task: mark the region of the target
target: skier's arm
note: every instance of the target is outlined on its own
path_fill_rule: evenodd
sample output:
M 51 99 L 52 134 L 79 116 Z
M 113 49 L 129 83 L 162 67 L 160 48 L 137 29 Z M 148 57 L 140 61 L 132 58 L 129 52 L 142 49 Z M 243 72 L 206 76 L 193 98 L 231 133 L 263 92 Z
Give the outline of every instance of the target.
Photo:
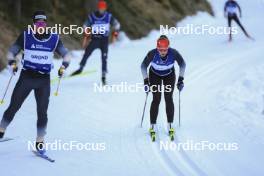
M 111 15 L 111 19 L 110 23 L 112 27 L 113 26 L 114 29 L 117 33 L 120 29 L 120 24 L 118 20 L 112 16 Z
M 61 40 L 59 40 L 56 48 L 56 52 L 61 56 L 63 57 L 63 62 L 62 64 L 66 69 L 69 65 L 71 57 L 70 56 L 70 51 L 69 53 L 68 49 L 65 48 Z
M 91 20 L 92 22 L 91 17 L 91 15 L 88 15 L 88 17 L 86 21 L 85 21 L 83 25 L 84 31 L 84 37 L 82 43 L 82 47 L 85 48 L 86 48 L 88 44 L 90 41 L 92 33 L 92 25 Z
M 84 29 L 86 27 L 91 27 L 91 22 L 90 15 L 88 15 L 88 17 L 84 23 L 83 25 Z
M 183 58 L 177 50 L 173 50 L 174 57 L 179 66 L 180 70 L 179 71 L 179 77 L 185 78 L 184 77 L 185 72 L 186 64 Z
M 226 1 L 224 8 L 224 15 L 226 18 L 227 14 L 227 3 Z
M 148 67 L 150 64 L 153 57 L 153 51 L 150 51 L 144 59 L 141 65 L 141 70 L 144 81 L 147 77 L 148 79 L 148 73 L 147 71 Z
M 9 49 L 6 58 L 7 56 L 8 62 L 8 64 L 11 65 L 16 63 L 16 59 L 15 58 L 18 53 L 19 55 L 19 52 L 23 49 L 24 45 L 24 32 L 22 32 L 19 36 L 15 42 Z
M 240 17 L 242 17 L 242 11 L 240 5 L 235 1 L 236 4 L 239 10 Z
M 227 3 L 225 3 L 224 10 L 224 15 L 226 13 L 227 9 Z

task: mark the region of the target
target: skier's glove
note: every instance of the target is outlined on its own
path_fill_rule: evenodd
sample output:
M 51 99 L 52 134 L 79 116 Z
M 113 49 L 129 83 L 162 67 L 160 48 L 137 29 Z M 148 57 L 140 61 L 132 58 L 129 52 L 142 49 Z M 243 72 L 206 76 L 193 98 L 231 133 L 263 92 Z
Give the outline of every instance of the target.
M 91 28 L 89 28 L 85 27 L 84 30 L 85 28 L 84 33 L 84 37 L 90 37 L 92 33 L 92 32 Z
M 65 66 L 62 65 L 58 71 L 58 76 L 61 77 L 62 77 L 65 71 Z
M 149 80 L 147 77 L 145 80 L 144 78 L 144 89 L 147 94 L 150 90 L 150 87 Z
M 183 83 L 184 78 L 180 76 L 178 79 L 177 86 L 178 90 L 181 91 L 182 91 L 182 90 L 184 86 L 184 81 Z
M 115 32 L 112 32 L 112 36 L 116 38 L 118 37 L 119 33 L 117 31 L 113 31 Z
M 15 75 L 18 70 L 18 68 L 15 60 L 11 60 L 10 62 L 9 60 L 8 67 L 11 73 Z

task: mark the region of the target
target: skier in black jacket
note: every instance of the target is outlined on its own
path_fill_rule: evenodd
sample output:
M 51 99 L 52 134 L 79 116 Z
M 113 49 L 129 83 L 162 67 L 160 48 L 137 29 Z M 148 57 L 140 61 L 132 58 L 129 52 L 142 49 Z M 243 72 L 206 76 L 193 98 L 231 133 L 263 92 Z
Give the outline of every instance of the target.
M 22 64 L 23 66 L 20 76 L 13 91 L 10 104 L 4 113 L 0 125 L 0 138 L 3 138 L 5 133 L 6 129 L 13 119 L 15 115 L 22 105 L 24 101 L 33 89 L 37 105 L 37 127 L 36 150 L 42 153 L 45 153 L 44 142 L 44 137 L 46 133 L 48 118 L 47 112 L 49 103 L 50 91 L 50 73 L 53 67 L 53 54 L 56 52 L 63 57 L 63 61 L 58 73 L 59 77 L 63 75 L 64 71 L 68 66 L 70 61 L 70 56 L 67 49 L 63 45 L 62 41 L 60 39 L 58 34 L 52 34 L 48 32 L 41 34 L 28 29 L 21 33 L 15 43 L 11 47 L 7 55 L 8 63 L 13 75 L 17 72 L 17 63 L 15 56 L 23 50 Z M 47 24 L 47 17 L 44 11 L 36 11 L 33 16 L 33 22 L 37 29 L 40 28 L 45 28 Z
M 146 92 L 151 91 L 153 95 L 153 99 L 151 104 L 150 113 L 150 121 L 151 125 L 150 132 L 153 140 L 155 140 L 155 132 L 154 128 L 156 123 L 157 118 L 159 109 L 159 105 L 161 100 L 161 93 L 164 92 L 165 101 L 166 107 L 167 120 L 169 128 L 169 134 L 173 139 L 174 132 L 174 128 L 173 130 L 172 125 L 174 118 L 174 110 L 173 95 L 175 84 L 176 77 L 175 72 L 174 65 L 176 61 L 180 68 L 179 76 L 177 84 L 178 91 L 182 91 L 184 84 L 183 82 L 184 78 L 185 69 L 186 65 L 184 60 L 177 50 L 169 47 L 169 39 L 165 35 L 161 35 L 157 41 L 157 48 L 150 51 L 142 62 L 141 69 L 144 80 L 145 90 Z M 165 87 L 163 92 L 161 88 L 162 84 Z M 150 64 L 149 73 L 148 68 Z
M 231 24 L 233 19 L 239 26 L 242 30 L 246 36 L 247 37 L 251 39 L 252 39 L 243 26 L 240 21 L 237 14 L 239 10 L 239 15 L 241 19 L 242 16 L 242 12 L 241 8 L 238 3 L 234 0 L 229 0 L 225 3 L 224 12 L 224 16 L 227 17 L 228 21 L 228 27 L 231 28 Z M 232 34 L 230 31 L 229 38 L 230 43 L 232 40 Z

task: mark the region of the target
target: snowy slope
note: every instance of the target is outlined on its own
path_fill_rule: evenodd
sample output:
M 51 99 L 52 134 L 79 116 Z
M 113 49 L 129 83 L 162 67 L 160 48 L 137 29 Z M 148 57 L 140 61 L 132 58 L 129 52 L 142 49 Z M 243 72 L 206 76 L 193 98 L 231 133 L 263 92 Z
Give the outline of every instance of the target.
M 58 98 L 52 95 L 50 100 L 48 133 L 46 141 L 60 140 L 65 142 L 74 141 L 106 144 L 106 151 L 48 151 L 49 155 L 55 158 L 56 162 L 52 164 L 34 157 L 27 149 L 27 141 L 35 139 L 36 107 L 33 92 L 27 100 L 8 129 L 6 136 L 15 137 L 16 140 L 0 144 L 0 170 L 3 175 L 57 175 L 150 175 L 154 176 L 165 175 L 263 175 L 264 171 L 262 166 L 264 155 L 262 151 L 264 146 L 264 117 L 262 113 L 264 106 L 263 98 L 264 94 L 263 87 L 264 73 L 263 69 L 262 52 L 264 48 L 263 26 L 260 22 L 263 18 L 264 3 L 260 0 L 254 3 L 244 0 L 240 0 L 244 12 L 242 22 L 250 32 L 257 40 L 253 42 L 245 38 L 241 32 L 235 38 L 233 43 L 226 43 L 227 36 L 191 35 L 170 36 L 172 46 L 181 52 L 187 63 L 185 83 L 185 88 L 182 94 L 182 127 L 177 127 L 177 107 L 175 114 L 176 142 L 184 142 L 190 140 L 197 142 L 206 140 L 212 142 L 237 142 L 240 150 L 234 151 L 188 151 L 160 150 L 159 142 L 153 143 L 149 141 L 148 130 L 150 97 L 147 106 L 147 111 L 143 128 L 139 128 L 140 119 L 145 96 L 143 92 L 133 93 L 94 93 L 93 84 L 100 82 L 100 52 L 96 51 L 89 60 L 85 70 L 93 70 L 97 68 L 97 72 L 86 76 L 63 80 Z M 116 84 L 122 82 L 134 83 L 143 82 L 139 67 L 147 51 L 155 47 L 155 41 L 160 33 L 154 31 L 147 37 L 141 40 L 131 42 L 126 39 L 110 47 L 109 60 L 109 84 Z M 226 21 L 222 18 L 223 0 L 211 0 L 217 16 L 213 18 L 203 13 L 188 18 L 178 25 L 194 24 L 198 25 L 203 23 L 215 26 L 225 25 Z M 161 103 L 158 122 L 159 139 L 164 142 L 168 141 L 166 134 L 166 120 L 164 103 Z M 68 71 L 69 73 L 78 67 L 82 51 L 76 51 L 72 53 L 74 58 Z M 8 80 L 8 72 L 2 72 L 0 76 L 1 83 L 0 92 L 4 92 L 5 84 Z M 4 105 L 0 107 L 0 115 L 6 109 L 10 100 L 11 89 Z M 176 91 L 174 96 L 176 108 L 178 96 Z M 52 93 L 56 88 L 56 84 L 52 84 Z M 61 62 L 56 62 L 56 70 L 59 66 Z M 14 79 L 11 86 L 13 88 L 16 82 Z M 56 78 L 56 71 L 54 71 L 52 77 Z

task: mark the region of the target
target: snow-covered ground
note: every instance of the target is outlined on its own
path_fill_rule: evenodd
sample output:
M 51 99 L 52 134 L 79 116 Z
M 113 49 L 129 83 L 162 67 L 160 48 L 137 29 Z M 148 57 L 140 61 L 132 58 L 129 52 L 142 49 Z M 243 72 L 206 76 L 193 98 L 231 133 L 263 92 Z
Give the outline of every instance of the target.
M 262 52 L 264 48 L 263 26 L 261 23 L 264 17 L 264 1 L 259 0 L 253 1 L 241 0 L 240 3 L 243 9 L 242 23 L 257 41 L 251 41 L 245 38 L 240 30 L 233 43 L 227 43 L 227 36 L 219 35 L 184 35 L 170 36 L 172 47 L 176 48 L 183 56 L 187 63 L 185 83 L 185 88 L 182 94 L 182 123 L 180 128 L 177 124 L 178 104 L 178 93 L 174 95 L 176 111 L 175 113 L 176 143 L 208 141 L 214 143 L 237 143 L 238 150 L 232 151 L 215 151 L 205 150 L 201 151 L 179 150 L 160 150 L 160 141 L 164 143 L 170 141 L 166 135 L 166 117 L 164 103 L 161 104 L 158 120 L 159 140 L 155 143 L 151 143 L 148 133 L 150 97 L 148 101 L 145 121 L 142 128 L 139 127 L 145 96 L 143 92 L 131 93 L 94 93 L 94 83 L 100 83 L 100 52 L 96 50 L 87 63 L 86 70 L 93 70 L 97 68 L 97 72 L 84 76 L 63 80 L 58 98 L 52 95 L 50 99 L 48 133 L 46 141 L 51 142 L 59 139 L 63 142 L 78 141 L 82 143 L 104 143 L 105 151 L 76 151 L 48 151 L 49 155 L 56 159 L 56 163 L 50 163 L 35 157 L 32 153 L 27 150 L 27 142 L 35 140 L 36 128 L 36 107 L 33 92 L 25 102 L 8 129 L 6 136 L 14 137 L 15 140 L 0 144 L 0 168 L 2 175 L 117 175 L 149 175 L 153 176 L 168 175 L 252 175 L 259 176 L 264 174 L 262 164 L 264 160 L 264 113 L 264 76 Z M 141 83 L 142 79 L 140 65 L 147 51 L 155 47 L 155 41 L 160 33 L 154 31 L 146 38 L 131 42 L 126 39 L 110 47 L 108 81 L 110 85 L 126 82 L 130 84 Z M 213 26 L 222 26 L 227 24 L 222 14 L 224 0 L 210 0 L 216 13 L 214 18 L 204 13 L 200 13 L 196 16 L 185 19 L 179 26 L 190 24 L 198 25 L 203 24 L 209 24 Z M 69 73 L 78 67 L 82 51 L 74 51 L 72 63 L 67 73 Z M 1 84 L 0 92 L 4 92 L 5 84 L 8 80 L 9 76 L 8 72 L 1 72 L 0 77 Z M 0 107 L 1 116 L 9 103 L 12 90 L 10 88 L 5 104 Z M 55 70 L 52 74 L 52 78 L 56 78 L 56 71 L 61 63 L 55 61 Z M 52 84 L 52 93 L 56 88 L 56 84 Z M 12 89 L 17 81 L 13 80 L 11 87 Z

